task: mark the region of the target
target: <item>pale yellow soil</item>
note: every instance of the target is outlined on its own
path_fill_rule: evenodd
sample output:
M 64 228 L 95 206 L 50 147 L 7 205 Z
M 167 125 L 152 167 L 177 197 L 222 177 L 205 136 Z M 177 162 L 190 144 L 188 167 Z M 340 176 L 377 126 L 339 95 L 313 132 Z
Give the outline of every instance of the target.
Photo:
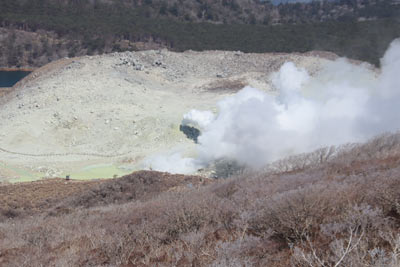
M 316 72 L 329 60 L 330 54 L 325 58 L 323 53 L 302 55 L 296 54 L 246 54 L 238 52 L 225 52 L 219 51 L 175 53 L 164 50 L 160 51 L 130 52 L 62 60 L 50 64 L 34 72 L 14 87 L 12 92 L 2 97 L 0 112 L 0 180 L 34 180 L 44 177 L 63 177 L 68 174 L 77 178 L 108 178 L 122 175 L 141 168 L 142 161 L 149 156 L 178 149 L 189 155 L 194 155 L 194 143 L 178 130 L 183 115 L 192 109 L 209 110 L 217 111 L 215 104 L 219 99 L 236 92 L 246 85 L 269 91 L 275 90 L 271 87 L 270 74 L 278 69 L 285 61 L 293 61 L 296 65 L 306 68 L 311 74 Z

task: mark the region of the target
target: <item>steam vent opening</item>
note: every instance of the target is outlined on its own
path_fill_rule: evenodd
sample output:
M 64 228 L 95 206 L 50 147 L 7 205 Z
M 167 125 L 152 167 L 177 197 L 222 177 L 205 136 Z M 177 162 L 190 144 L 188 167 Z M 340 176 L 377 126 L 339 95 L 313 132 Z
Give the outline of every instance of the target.
M 199 137 L 201 133 L 200 130 L 194 127 L 186 125 L 182 125 L 181 123 L 180 127 L 180 131 L 184 133 L 188 139 L 193 140 L 197 145 L 198 141 L 198 137 Z

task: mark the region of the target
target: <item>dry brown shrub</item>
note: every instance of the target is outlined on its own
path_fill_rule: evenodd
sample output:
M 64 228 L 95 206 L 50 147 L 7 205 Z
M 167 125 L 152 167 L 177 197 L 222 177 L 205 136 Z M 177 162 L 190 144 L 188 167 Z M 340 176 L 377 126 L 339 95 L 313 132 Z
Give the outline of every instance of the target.
M 287 266 L 291 264 L 298 266 L 344 266 L 398 266 L 400 253 L 399 206 L 400 186 L 399 135 L 378 138 L 364 145 L 352 145 L 343 150 L 321 150 L 309 155 L 301 155 L 288 160 L 279 172 L 246 173 L 241 176 L 225 180 L 219 180 L 207 185 L 197 177 L 174 176 L 152 172 L 138 173 L 124 179 L 109 181 L 75 195 L 55 201 L 47 202 L 45 212 L 5 219 L 0 224 L 0 266 Z M 49 216 L 49 209 L 55 213 Z

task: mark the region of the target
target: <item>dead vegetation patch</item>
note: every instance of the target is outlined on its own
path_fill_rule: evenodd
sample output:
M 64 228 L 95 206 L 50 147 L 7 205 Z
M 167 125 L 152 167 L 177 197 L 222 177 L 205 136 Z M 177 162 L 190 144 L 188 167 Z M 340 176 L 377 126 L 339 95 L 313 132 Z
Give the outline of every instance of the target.
M 247 85 L 246 81 L 239 79 L 220 78 L 219 80 L 216 80 L 210 83 L 203 86 L 202 86 L 201 90 L 204 91 L 219 93 L 227 93 L 227 92 L 231 93 L 235 93 L 242 89 Z
M 48 179 L 32 182 L 0 185 L 0 221 L 7 219 L 30 215 L 48 211 L 52 214 L 68 213 L 77 208 L 87 208 L 97 206 L 103 206 L 113 204 L 120 204 L 136 200 L 145 201 L 159 194 L 170 190 L 175 191 L 181 191 L 189 188 L 193 188 L 210 183 L 210 179 L 195 176 L 173 175 L 166 173 L 147 171 L 140 171 L 120 178 L 105 180 L 95 180 L 87 181 L 71 180 L 67 181 L 61 178 L 53 179 Z
M 57 208 L 63 207 L 67 208 L 74 207 L 81 207 L 86 208 L 98 206 L 103 206 L 113 204 L 121 204 L 136 200 L 145 201 L 153 198 L 163 192 L 166 192 L 172 190 L 176 191 L 199 187 L 211 183 L 210 179 L 197 176 L 173 175 L 166 173 L 151 171 L 139 171 L 123 177 L 104 181 L 88 188 L 83 192 L 67 199 L 61 204 Z
M 66 181 L 63 179 L 48 179 L 32 182 L 9 184 L 4 184 L 0 185 L 0 221 L 6 218 L 14 218 L 23 215 L 29 215 L 43 211 L 62 199 L 72 196 L 77 195 L 91 187 L 105 182 L 101 180 L 85 181 L 78 181 L 74 180 Z
M 380 137 L 364 145 L 357 145 L 324 158 L 307 155 L 286 161 L 287 167 L 281 162 L 282 172 L 248 174 L 207 184 L 198 177 L 177 176 L 154 172 L 140 172 L 127 177 L 98 184 L 78 196 L 71 196 L 58 203 L 60 207 L 70 207 L 67 213 L 39 214 L 28 218 L 16 217 L 0 224 L 0 264 L 6 266 L 65 266 L 275 266 L 398 266 L 400 259 L 400 196 L 399 135 Z M 325 150 L 316 155 L 327 155 Z M 310 158 L 319 160 L 313 163 Z

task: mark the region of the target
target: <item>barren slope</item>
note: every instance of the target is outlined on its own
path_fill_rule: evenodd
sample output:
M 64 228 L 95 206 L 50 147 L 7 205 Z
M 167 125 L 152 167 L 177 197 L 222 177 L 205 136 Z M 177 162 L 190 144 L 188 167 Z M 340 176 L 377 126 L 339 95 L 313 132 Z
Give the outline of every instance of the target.
M 0 121 L 0 179 L 8 179 L 29 180 L 44 177 L 58 177 L 70 174 L 75 178 L 111 177 L 128 173 L 143 167 L 142 162 L 147 156 L 176 149 L 183 149 L 187 155 L 195 153 L 193 149 L 194 143 L 178 130 L 183 115 L 193 108 L 215 110 L 216 101 L 225 96 L 234 93 L 246 85 L 265 90 L 272 90 L 269 74 L 277 70 L 286 61 L 292 61 L 305 68 L 312 74 L 334 56 L 330 54 L 246 54 L 239 52 L 219 52 L 215 51 L 175 53 L 163 50 L 161 51 L 130 52 L 100 56 L 65 59 L 46 65 L 15 86 L 14 91 L 1 98 Z

